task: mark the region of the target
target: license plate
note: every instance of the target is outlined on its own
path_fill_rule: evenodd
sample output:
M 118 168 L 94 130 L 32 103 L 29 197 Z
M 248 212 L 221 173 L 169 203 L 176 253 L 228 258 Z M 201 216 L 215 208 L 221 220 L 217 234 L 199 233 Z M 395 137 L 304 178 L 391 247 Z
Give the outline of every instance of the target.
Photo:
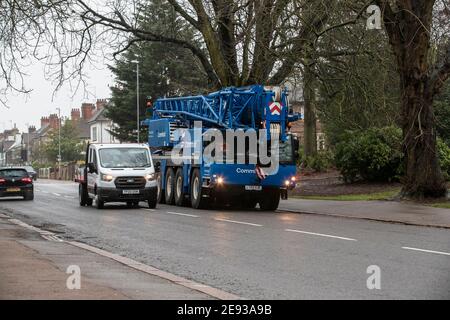
M 7 188 L 7 190 L 5 191 L 10 192 L 18 192 L 22 189 L 18 188 Z
M 250 191 L 260 191 L 262 190 L 262 186 L 256 186 L 250 185 L 246 185 L 245 188 L 245 190 Z
M 140 194 L 140 190 L 123 190 L 123 194 L 128 194 L 126 195 L 133 194 Z

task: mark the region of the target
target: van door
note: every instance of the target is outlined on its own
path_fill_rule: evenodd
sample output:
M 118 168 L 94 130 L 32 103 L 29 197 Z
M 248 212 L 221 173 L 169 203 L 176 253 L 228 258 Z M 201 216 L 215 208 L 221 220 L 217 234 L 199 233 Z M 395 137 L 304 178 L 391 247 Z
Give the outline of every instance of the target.
M 94 170 L 92 172 L 91 168 L 87 167 L 87 183 L 88 193 L 93 194 L 95 194 L 94 190 L 97 182 L 98 176 L 98 166 L 96 152 L 95 148 L 90 147 L 92 148 L 89 148 L 88 160 L 88 164 L 93 162 L 94 166 Z

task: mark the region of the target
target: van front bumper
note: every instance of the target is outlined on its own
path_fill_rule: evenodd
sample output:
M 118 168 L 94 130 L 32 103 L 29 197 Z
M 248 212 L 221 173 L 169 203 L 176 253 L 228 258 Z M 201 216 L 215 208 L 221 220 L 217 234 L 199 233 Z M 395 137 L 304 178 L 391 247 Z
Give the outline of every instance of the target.
M 108 202 L 136 201 L 147 201 L 153 195 L 157 193 L 157 187 L 145 187 L 147 188 L 135 189 L 129 189 L 107 188 L 97 188 L 97 194 L 101 201 Z

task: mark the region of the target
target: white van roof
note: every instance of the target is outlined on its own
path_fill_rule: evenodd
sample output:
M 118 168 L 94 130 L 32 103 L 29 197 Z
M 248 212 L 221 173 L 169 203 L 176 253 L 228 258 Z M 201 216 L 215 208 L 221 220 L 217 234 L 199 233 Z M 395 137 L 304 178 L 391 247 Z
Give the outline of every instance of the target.
M 89 145 L 92 146 L 97 149 L 100 148 L 131 148 L 129 147 L 138 148 L 148 148 L 148 145 L 143 143 L 129 143 L 115 144 L 113 143 L 109 144 L 93 143 Z

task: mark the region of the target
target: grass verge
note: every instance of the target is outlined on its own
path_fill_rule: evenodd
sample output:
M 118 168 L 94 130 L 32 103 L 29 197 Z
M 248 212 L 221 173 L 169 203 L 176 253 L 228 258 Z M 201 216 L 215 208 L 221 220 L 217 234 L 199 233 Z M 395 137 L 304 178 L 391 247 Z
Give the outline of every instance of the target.
M 431 205 L 433 207 L 437 208 L 441 208 L 450 209 L 450 202 L 444 202 L 440 203 L 436 203 Z
M 394 197 L 399 194 L 401 188 L 391 189 L 386 191 L 366 194 L 357 194 L 335 195 L 314 195 L 308 196 L 294 195 L 290 197 L 295 198 L 314 200 L 323 200 L 346 201 L 359 201 L 388 200 Z

